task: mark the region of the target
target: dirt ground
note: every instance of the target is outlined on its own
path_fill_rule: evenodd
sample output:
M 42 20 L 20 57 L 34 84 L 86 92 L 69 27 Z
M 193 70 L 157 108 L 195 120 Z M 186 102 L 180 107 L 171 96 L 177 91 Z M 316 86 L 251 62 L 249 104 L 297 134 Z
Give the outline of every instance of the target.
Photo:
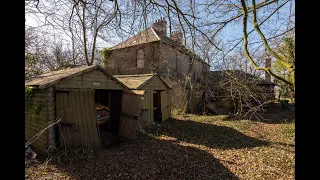
M 172 119 L 162 123 L 158 131 L 138 134 L 133 142 L 121 142 L 117 145 L 102 150 L 80 149 L 71 152 L 61 153 L 59 160 L 56 155 L 51 157 L 50 161 L 36 161 L 25 168 L 26 179 L 287 179 L 294 179 L 295 157 L 295 132 L 294 115 L 284 115 L 274 121 L 270 119 L 264 121 L 242 120 L 231 119 L 226 116 L 206 116 L 184 115 L 176 116 Z

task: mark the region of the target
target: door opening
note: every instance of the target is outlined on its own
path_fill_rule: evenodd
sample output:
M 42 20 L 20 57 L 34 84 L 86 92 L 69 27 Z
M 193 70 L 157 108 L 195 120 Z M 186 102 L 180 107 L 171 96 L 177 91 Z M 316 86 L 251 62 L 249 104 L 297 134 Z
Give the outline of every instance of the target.
M 118 90 L 110 90 L 96 89 L 95 92 L 95 98 L 96 112 L 98 124 L 99 127 L 98 127 L 100 135 L 102 145 L 107 148 L 119 143 L 120 141 L 120 137 L 118 136 L 119 132 L 119 127 L 121 111 L 121 100 L 122 92 Z
M 161 102 L 161 96 L 160 91 L 155 91 L 154 89 L 153 94 L 153 105 L 154 117 L 154 121 L 157 122 L 162 122 L 162 117 Z

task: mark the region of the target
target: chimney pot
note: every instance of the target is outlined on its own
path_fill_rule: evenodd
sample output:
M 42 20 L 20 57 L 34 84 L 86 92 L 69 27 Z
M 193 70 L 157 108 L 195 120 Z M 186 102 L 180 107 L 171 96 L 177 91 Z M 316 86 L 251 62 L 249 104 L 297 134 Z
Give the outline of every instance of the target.
M 167 29 L 166 25 L 167 27 L 167 23 L 164 18 L 165 17 L 161 17 L 161 18 L 157 20 L 153 23 L 152 28 L 159 33 L 165 36 L 167 36 Z
M 179 30 L 175 31 L 172 32 L 170 37 L 171 39 L 179 42 L 182 43 L 183 39 L 183 35 L 181 31 Z
M 270 57 L 266 57 L 265 62 L 265 68 L 271 68 L 271 58 Z M 270 81 L 271 83 L 271 75 L 267 72 L 265 70 L 265 79 L 266 81 Z

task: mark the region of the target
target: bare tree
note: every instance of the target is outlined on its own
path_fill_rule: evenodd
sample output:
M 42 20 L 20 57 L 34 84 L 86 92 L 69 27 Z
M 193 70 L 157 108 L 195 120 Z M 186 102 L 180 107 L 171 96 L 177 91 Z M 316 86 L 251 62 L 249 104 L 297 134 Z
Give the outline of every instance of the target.
M 76 59 L 77 53 L 81 54 L 86 65 L 92 65 L 99 54 L 98 49 L 106 48 L 101 41 L 110 46 L 127 38 L 139 30 L 143 30 L 155 19 L 162 17 L 168 18 L 169 35 L 178 27 L 182 32 L 184 39 L 183 44 L 189 47 L 189 50 L 198 54 L 215 68 L 224 69 L 240 69 L 250 73 L 258 75 L 265 70 L 275 78 L 294 87 L 294 64 L 286 62 L 275 49 L 280 46 L 281 38 L 294 30 L 294 0 L 267 0 L 259 2 L 236 1 L 230 0 L 200 1 L 192 0 L 188 1 L 170 0 L 156 1 L 152 0 L 134 1 L 128 1 L 88 0 L 65 0 L 61 1 L 52 0 L 36 3 L 28 13 L 41 15 L 42 28 L 46 26 L 45 32 L 54 31 L 55 36 L 62 32 L 69 40 L 68 45 L 73 57 L 68 59 Z M 262 67 L 266 52 L 274 62 L 279 62 L 293 75 L 288 79 L 284 79 L 271 68 Z M 184 78 L 186 82 L 192 91 L 197 91 L 197 85 L 191 80 L 195 70 L 192 68 Z M 242 26 L 243 33 L 227 29 Z M 60 58 L 59 52 L 55 54 L 56 60 Z M 290 11 L 282 10 L 290 6 Z M 190 65 L 194 68 L 194 60 Z M 244 46 L 239 48 L 243 41 Z M 248 17 L 252 17 L 252 22 Z
M 267 72 L 277 79 L 282 81 L 291 86 L 294 88 L 295 77 L 294 79 L 295 66 L 294 63 L 290 63 L 285 61 L 284 59 L 279 56 L 279 54 L 274 51 L 270 46 L 267 40 L 267 39 L 261 30 L 261 29 L 257 20 L 257 5 L 255 0 L 252 0 L 252 7 L 248 8 L 245 1 L 241 0 L 242 8 L 244 15 L 243 20 L 243 24 L 244 44 L 244 48 L 246 56 L 251 63 L 253 64 L 254 68 L 258 70 L 262 70 Z M 264 44 L 265 48 L 272 57 L 274 57 L 276 61 L 284 66 L 290 72 L 291 78 L 290 80 L 287 80 L 276 74 L 269 68 L 261 67 L 259 67 L 250 54 L 249 50 L 248 49 L 248 35 L 247 31 L 248 13 L 249 10 L 252 10 L 252 19 L 253 17 L 252 23 L 255 29 L 259 35 Z

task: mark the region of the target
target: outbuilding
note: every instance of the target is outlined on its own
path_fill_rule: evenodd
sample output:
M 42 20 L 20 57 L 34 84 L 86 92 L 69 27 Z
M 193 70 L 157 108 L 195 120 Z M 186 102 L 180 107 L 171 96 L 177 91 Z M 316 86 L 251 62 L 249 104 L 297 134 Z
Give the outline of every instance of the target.
M 161 122 L 166 121 L 171 115 L 170 92 L 171 88 L 167 85 L 165 81 L 163 81 L 159 75 L 155 73 L 156 74 L 147 74 L 125 75 L 114 75 L 115 78 L 132 90 L 136 90 L 145 91 L 143 95 L 143 100 L 141 112 L 141 118 L 144 122 L 148 123 Z
M 84 66 L 75 68 L 49 72 L 26 81 L 25 84 L 27 89 L 32 89 L 31 93 L 26 94 L 25 132 L 25 140 L 35 149 L 42 152 L 47 152 L 49 148 L 62 147 L 70 148 L 87 147 L 97 148 L 102 146 L 101 135 L 102 132 L 108 132 L 118 135 L 121 131 L 121 118 L 123 109 L 121 104 L 125 103 L 123 99 L 124 90 L 129 89 L 121 82 L 110 74 L 100 66 Z M 99 125 L 97 121 L 96 107 L 97 104 L 108 107 L 110 111 L 110 119 L 107 124 Z M 139 111 L 139 101 L 137 101 L 137 107 L 136 111 Z

